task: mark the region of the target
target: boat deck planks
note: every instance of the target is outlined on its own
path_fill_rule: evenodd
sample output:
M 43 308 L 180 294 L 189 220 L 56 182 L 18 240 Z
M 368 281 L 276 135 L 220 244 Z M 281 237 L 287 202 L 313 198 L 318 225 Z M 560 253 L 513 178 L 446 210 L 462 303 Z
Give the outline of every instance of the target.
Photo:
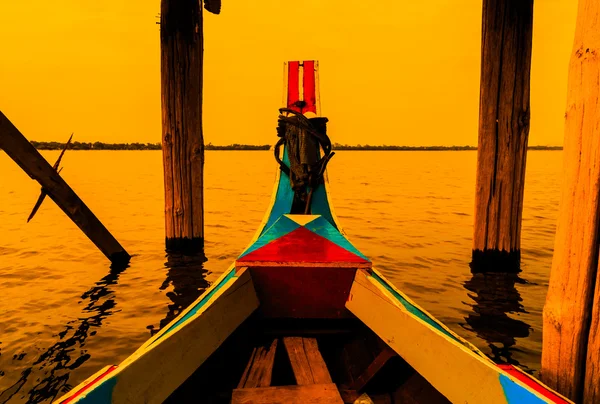
M 313 378 L 315 384 L 328 383 L 332 383 L 332 379 L 326 364 L 319 350 L 316 338 L 302 338 L 305 353 L 308 360 Z
M 284 337 L 284 343 L 292 368 L 296 381 L 298 385 L 317 384 L 332 383 L 332 380 L 324 360 L 318 349 L 316 338 L 290 337 Z
M 234 389 L 231 404 L 304 404 L 308 403 L 315 404 L 344 404 L 336 385 L 332 383 L 327 384 L 312 384 L 293 386 L 276 386 L 263 388 L 243 389 Z
M 272 374 L 278 340 L 274 339 L 269 347 L 262 346 L 254 348 L 250 359 L 238 386 L 238 388 L 245 388 L 268 387 L 271 385 Z

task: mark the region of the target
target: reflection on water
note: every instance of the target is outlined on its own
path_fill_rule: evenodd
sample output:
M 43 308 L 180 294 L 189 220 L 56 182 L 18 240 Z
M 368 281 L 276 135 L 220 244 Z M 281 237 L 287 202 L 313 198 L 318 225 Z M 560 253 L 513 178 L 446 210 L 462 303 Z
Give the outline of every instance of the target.
M 80 383 L 105 365 L 119 363 L 149 338 L 148 325 L 160 328 L 207 286 L 202 277 L 211 283 L 231 264 L 252 238 L 270 200 L 275 170 L 272 153 L 255 151 L 210 151 L 206 152 L 205 185 L 206 252 L 211 272 L 171 268 L 164 252 L 164 186 L 161 151 L 78 151 L 69 156 L 69 168 L 63 175 L 94 212 L 128 250 L 137 255 L 117 281 L 106 279 L 94 285 L 109 272 L 106 261 L 94 246 L 54 203 L 43 207 L 43 214 L 25 226 L 31 203 L 39 194 L 39 189 L 12 160 L 0 152 L 0 362 L 0 403 L 17 404 L 27 402 L 30 390 L 54 371 L 55 390 Z M 473 277 L 467 265 L 471 258 L 476 152 L 430 152 L 340 151 L 328 167 L 332 202 L 340 221 L 355 246 L 373 260 L 374 265 L 409 297 L 487 353 L 491 352 L 482 330 L 495 327 L 476 327 L 486 318 L 486 303 L 472 301 L 466 294 L 481 298 L 463 284 Z M 504 317 L 519 319 L 534 327 L 524 339 L 514 333 L 509 353 L 532 369 L 539 369 L 541 349 L 542 310 L 549 277 L 560 191 L 562 152 L 531 151 L 528 155 L 522 234 L 523 277 L 531 281 L 527 286 L 516 284 L 529 313 L 505 308 Z M 474 325 L 466 323 L 465 300 L 478 309 L 470 317 Z M 53 163 L 59 151 L 43 151 L 43 155 Z M 506 333 L 507 327 L 497 327 L 496 333 Z M 76 368 L 72 364 L 91 356 Z M 505 347 L 497 338 L 493 346 Z M 84 300 L 80 296 L 93 285 Z M 68 381 L 58 379 L 68 373 Z
M 485 340 L 491 350 L 492 359 L 497 363 L 509 363 L 515 365 L 520 365 L 512 356 L 512 352 L 515 350 L 516 338 L 528 338 L 531 329 L 530 325 L 520 320 L 512 318 L 507 314 L 520 313 L 527 313 L 521 304 L 522 298 L 515 287 L 516 283 L 527 283 L 516 274 L 508 273 L 474 273 L 472 278 L 464 283 L 464 288 L 471 292 L 468 296 L 476 302 L 472 306 L 472 312 L 465 319 L 467 324 L 462 324 L 463 328 L 476 333 L 481 338 Z
M 35 383 L 29 390 L 27 403 L 37 403 L 56 398 L 72 388 L 68 383 L 70 372 L 80 366 L 89 359 L 90 355 L 84 348 L 87 339 L 96 334 L 97 328 L 101 327 L 104 320 L 115 312 L 116 303 L 114 293 L 110 287 L 118 282 L 119 276 L 128 266 L 116 266 L 112 265 L 107 275 L 81 296 L 82 302 L 87 301 L 87 305 L 82 309 L 83 316 L 75 320 L 69 321 L 62 331 L 55 336 L 60 339 L 47 349 L 33 362 L 32 366 L 23 371 L 18 381 L 0 393 L 0 403 L 5 403 L 18 393 L 27 382 L 29 378 L 36 378 Z
M 160 320 L 159 327 L 156 330 L 152 324 L 147 327 L 153 335 L 159 331 L 164 327 L 200 296 L 211 284 L 205 278 L 211 273 L 202 266 L 208 260 L 203 253 L 198 255 L 187 255 L 167 253 L 167 261 L 164 265 L 168 269 L 165 281 L 164 281 L 159 290 L 167 290 L 171 284 L 173 289 L 166 294 L 173 304 L 168 304 L 168 310 L 164 318 Z
M 0 404 L 6 403 L 18 394 L 28 382 L 35 380 L 33 387 L 27 386 L 27 403 L 41 403 L 61 396 L 75 386 L 68 383 L 71 372 L 79 367 L 91 357 L 85 348 L 87 339 L 95 335 L 105 319 L 117 311 L 116 306 L 115 294 L 111 287 L 117 283 L 120 275 L 127 267 L 112 266 L 109 273 L 81 296 L 82 303 L 88 302 L 82 310 L 83 314 L 80 318 L 68 322 L 63 331 L 57 334 L 58 341 L 48 348 L 23 372 L 17 382 L 0 392 Z M 192 256 L 167 254 L 167 262 L 164 264 L 167 270 L 166 277 L 159 290 L 166 290 L 173 286 L 166 294 L 172 303 L 167 306 L 168 310 L 164 318 L 160 320 L 159 329 L 149 326 L 152 335 L 157 332 L 200 296 L 210 284 L 205 278 L 210 272 L 202 266 L 207 259 L 204 254 Z M 14 360 L 22 359 L 18 357 Z

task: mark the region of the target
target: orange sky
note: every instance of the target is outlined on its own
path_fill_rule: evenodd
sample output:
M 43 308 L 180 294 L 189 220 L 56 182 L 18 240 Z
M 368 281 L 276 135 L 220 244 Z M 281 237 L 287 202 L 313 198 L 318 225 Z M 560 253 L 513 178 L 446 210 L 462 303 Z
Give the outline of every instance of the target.
M 205 14 L 205 57 L 204 134 L 206 143 L 221 144 L 241 143 L 258 144 L 276 143 L 277 110 L 282 100 L 283 61 L 311 59 L 320 60 L 321 101 L 323 112 L 330 120 L 328 132 L 333 142 L 358 144 L 437 145 L 476 145 L 479 91 L 481 0 L 431 0 L 422 2 L 346 0 L 280 0 L 246 1 L 223 0 L 222 15 Z M 0 1 L 0 108 L 30 140 L 66 140 L 72 131 L 76 141 L 155 142 L 161 141 L 159 35 L 157 22 L 160 0 L 42 1 Z M 577 0 L 540 0 L 535 2 L 532 78 L 532 117 L 530 145 L 562 145 L 568 62 L 573 40 Z

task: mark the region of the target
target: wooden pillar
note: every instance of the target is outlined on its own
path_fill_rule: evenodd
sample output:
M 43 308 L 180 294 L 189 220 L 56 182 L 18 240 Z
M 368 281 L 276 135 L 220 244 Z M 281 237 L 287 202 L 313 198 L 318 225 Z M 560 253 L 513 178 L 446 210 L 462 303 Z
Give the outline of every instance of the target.
M 160 38 L 161 42 L 161 89 L 162 111 L 162 141 L 165 193 L 166 246 L 168 251 L 179 252 L 197 252 L 202 250 L 204 234 L 203 229 L 203 181 L 204 149 L 202 129 L 202 72 L 203 52 L 202 9 L 198 0 L 161 0 Z
M 599 403 L 600 397 L 600 279 L 598 275 L 600 232 L 600 21 L 600 3 L 596 0 L 579 0 L 579 5 L 574 45 L 570 61 L 565 128 L 562 198 L 561 197 L 549 287 L 544 309 L 542 365 L 541 376 L 546 384 L 579 403 Z
M 478 154 L 476 191 L 472 271 L 477 272 L 518 272 L 520 264 L 520 237 L 526 155 L 529 129 L 530 109 L 530 73 L 532 42 L 533 0 L 483 0 L 482 48 Z
M 32 178 L 38 181 L 47 194 L 84 233 L 115 265 L 120 266 L 125 265 L 129 262 L 130 256 L 83 202 L 56 171 L 40 154 L 36 149 L 19 131 L 1 111 L 0 114 L 0 147 Z

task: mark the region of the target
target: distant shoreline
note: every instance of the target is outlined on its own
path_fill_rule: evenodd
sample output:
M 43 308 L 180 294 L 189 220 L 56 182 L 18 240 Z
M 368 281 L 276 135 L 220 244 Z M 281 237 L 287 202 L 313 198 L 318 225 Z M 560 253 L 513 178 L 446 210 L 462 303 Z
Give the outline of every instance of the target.
M 343 145 L 335 143 L 332 150 L 378 151 L 472 151 L 477 150 L 477 146 L 394 146 L 382 145 L 378 146 L 368 145 Z M 71 150 L 161 150 L 161 143 L 132 143 L 72 142 L 69 148 Z M 210 143 L 205 146 L 205 150 L 229 150 L 262 151 L 270 150 L 273 145 L 254 145 L 234 144 L 225 146 L 219 145 L 213 145 Z M 65 144 L 60 142 L 45 142 L 31 141 L 31 144 L 39 150 L 62 150 Z M 563 146 L 529 146 L 527 150 L 562 150 Z

